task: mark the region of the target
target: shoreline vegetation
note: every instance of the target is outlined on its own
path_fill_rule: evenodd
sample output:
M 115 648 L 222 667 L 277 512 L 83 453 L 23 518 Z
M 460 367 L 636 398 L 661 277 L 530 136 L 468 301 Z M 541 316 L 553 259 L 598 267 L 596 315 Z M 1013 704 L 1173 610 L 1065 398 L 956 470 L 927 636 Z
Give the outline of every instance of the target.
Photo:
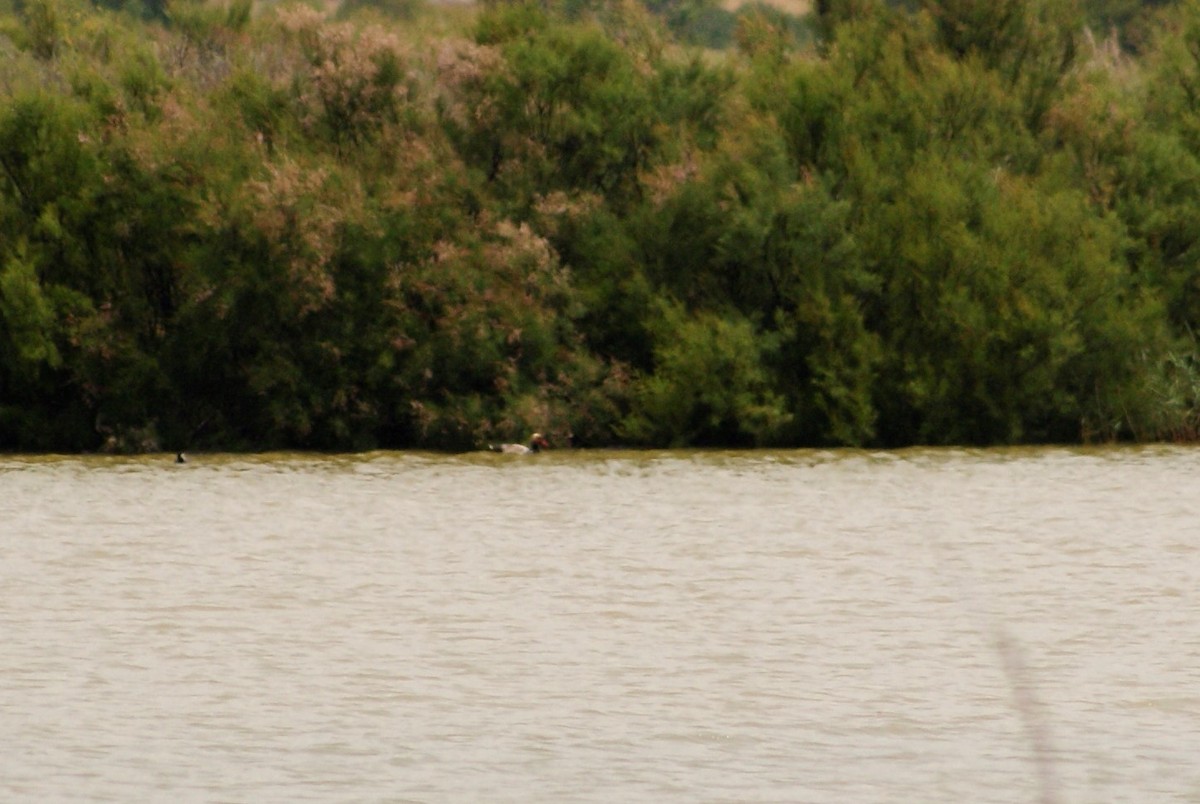
M 822 0 L 804 17 L 762 4 L 732 9 L 714 0 L 511 2 L 429 5 L 421 0 L 346 0 L 340 4 L 0 0 L 0 452 L 472 449 L 541 432 L 556 446 L 818 447 L 1196 441 L 1200 430 L 1200 2 L 1028 0 Z

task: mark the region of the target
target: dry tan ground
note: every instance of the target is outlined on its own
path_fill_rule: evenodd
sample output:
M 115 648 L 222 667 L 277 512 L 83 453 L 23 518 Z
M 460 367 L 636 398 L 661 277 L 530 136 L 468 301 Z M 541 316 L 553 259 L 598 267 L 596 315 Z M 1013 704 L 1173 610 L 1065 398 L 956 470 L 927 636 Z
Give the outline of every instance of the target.
M 805 15 L 810 11 L 812 5 L 811 0 L 765 0 L 767 4 L 773 6 L 786 13 L 794 15 L 798 17 Z M 723 0 L 722 4 L 724 8 L 730 11 L 734 11 L 746 2 L 744 0 Z

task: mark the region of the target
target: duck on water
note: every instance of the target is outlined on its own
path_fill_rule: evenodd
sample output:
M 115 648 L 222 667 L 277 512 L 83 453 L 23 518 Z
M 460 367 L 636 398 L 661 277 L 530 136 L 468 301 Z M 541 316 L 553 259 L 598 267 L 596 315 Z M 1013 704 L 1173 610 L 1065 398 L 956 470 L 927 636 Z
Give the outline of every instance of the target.
M 520 455 L 536 453 L 544 449 L 548 449 L 550 445 L 546 438 L 540 433 L 534 433 L 528 445 L 513 443 L 506 443 L 493 445 L 489 445 L 489 449 L 499 453 Z

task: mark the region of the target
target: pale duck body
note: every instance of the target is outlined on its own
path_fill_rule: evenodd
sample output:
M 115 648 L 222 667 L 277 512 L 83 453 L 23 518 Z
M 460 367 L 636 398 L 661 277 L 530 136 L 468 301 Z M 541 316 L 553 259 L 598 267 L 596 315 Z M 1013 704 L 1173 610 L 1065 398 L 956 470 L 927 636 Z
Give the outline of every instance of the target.
M 550 446 L 548 442 L 541 433 L 535 433 L 531 438 L 529 445 L 514 443 L 507 443 L 495 445 L 488 447 L 493 451 L 505 454 L 520 455 L 524 455 L 536 453 Z

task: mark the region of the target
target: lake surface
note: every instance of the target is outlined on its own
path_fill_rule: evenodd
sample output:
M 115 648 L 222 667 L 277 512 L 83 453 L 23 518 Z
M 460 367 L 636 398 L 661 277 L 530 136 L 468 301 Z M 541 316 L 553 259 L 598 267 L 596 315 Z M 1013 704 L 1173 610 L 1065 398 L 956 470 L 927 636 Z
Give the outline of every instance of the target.
M 560 452 L 531 457 L 419 454 L 198 456 L 179 467 L 169 457 L 0 457 L 0 801 L 835 802 L 1200 802 L 1200 449 L 1158 447 L 1087 450 L 844 452 Z

